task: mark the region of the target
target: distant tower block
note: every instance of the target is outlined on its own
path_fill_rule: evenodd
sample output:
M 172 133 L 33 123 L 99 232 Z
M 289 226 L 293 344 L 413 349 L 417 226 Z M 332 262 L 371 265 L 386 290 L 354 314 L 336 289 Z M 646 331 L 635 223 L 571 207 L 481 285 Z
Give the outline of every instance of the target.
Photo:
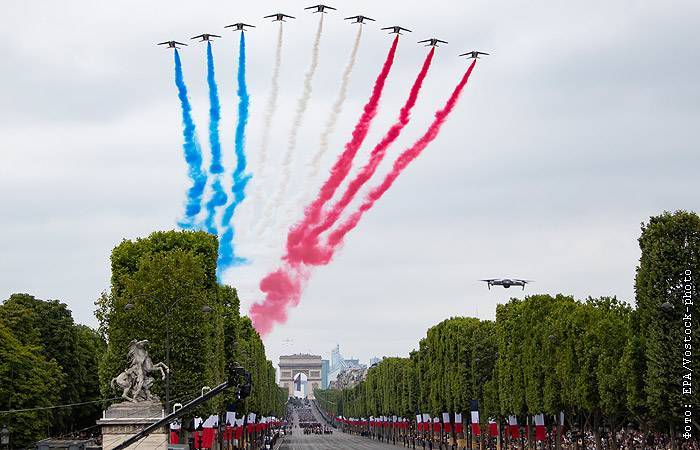
M 280 374 L 279 386 L 287 389 L 289 397 L 293 397 L 295 389 L 295 380 L 298 374 L 304 374 L 306 383 L 305 393 L 307 398 L 314 399 L 314 391 L 321 388 L 322 380 L 322 360 L 320 355 L 302 354 L 295 354 L 293 355 L 286 355 L 280 356 L 279 366 Z

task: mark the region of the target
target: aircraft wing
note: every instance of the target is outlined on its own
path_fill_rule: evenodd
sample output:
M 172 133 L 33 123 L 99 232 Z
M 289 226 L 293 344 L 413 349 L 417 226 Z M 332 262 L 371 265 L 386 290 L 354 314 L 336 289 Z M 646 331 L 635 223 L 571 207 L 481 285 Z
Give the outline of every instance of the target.
M 380 29 L 383 30 L 391 30 L 389 29 L 393 30 L 395 28 L 391 26 L 389 27 L 385 27 Z
M 292 18 L 290 19 L 295 19 L 295 17 L 293 16 L 288 15 L 284 14 L 282 14 L 283 17 Z
M 245 27 L 245 26 L 250 27 L 256 27 L 253 25 L 243 23 L 242 25 Z
M 358 16 L 353 16 L 349 17 L 346 17 L 344 20 L 356 19 L 360 17 Z
M 477 52 L 478 54 L 485 55 L 490 55 L 489 53 L 483 52 Z
M 325 8 L 333 10 L 337 10 L 336 8 L 329 6 L 324 5 Z
M 441 43 L 448 44 L 448 42 L 443 40 L 437 39 L 436 41 Z
M 167 41 L 159 43 L 156 45 L 165 45 L 170 43 L 170 41 Z
M 272 14 L 270 15 L 265 16 L 262 18 L 276 18 L 277 14 Z
M 186 46 L 189 44 L 178 42 L 179 41 L 175 41 L 174 40 L 175 44 L 184 45 L 182 46 Z
M 368 17 L 364 17 L 364 19 L 372 21 L 374 21 L 376 20 Z
M 425 39 L 427 40 L 418 41 L 418 43 L 424 43 L 431 42 L 431 40 L 429 39 Z
M 318 6 L 308 6 L 310 7 L 306 7 L 303 9 L 307 10 L 311 9 L 318 8 Z
M 411 32 L 413 31 L 406 28 L 400 27 L 399 28 L 399 29 L 404 31 Z

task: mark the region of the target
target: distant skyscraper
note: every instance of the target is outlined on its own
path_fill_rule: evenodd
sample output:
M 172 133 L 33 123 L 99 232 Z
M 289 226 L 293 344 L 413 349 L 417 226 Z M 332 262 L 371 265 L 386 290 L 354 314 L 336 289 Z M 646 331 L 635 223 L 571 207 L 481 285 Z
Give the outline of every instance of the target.
M 321 364 L 322 362 L 321 369 L 321 385 L 322 389 L 327 389 L 329 381 L 328 378 L 330 370 L 330 361 L 326 359 L 322 359 Z
M 377 363 L 381 362 L 382 358 L 378 357 L 372 357 L 371 359 L 370 357 L 369 363 L 370 367 L 374 365 L 375 364 L 379 364 Z

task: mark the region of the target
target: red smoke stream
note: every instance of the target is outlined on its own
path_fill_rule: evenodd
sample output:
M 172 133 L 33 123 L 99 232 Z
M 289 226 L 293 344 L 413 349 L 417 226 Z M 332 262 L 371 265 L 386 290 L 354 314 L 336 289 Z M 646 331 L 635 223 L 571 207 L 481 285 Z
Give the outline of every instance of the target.
M 312 228 L 313 223 L 307 223 L 305 228 L 298 232 L 305 234 L 296 247 L 288 242 L 286 259 L 292 264 L 305 263 L 307 251 L 312 253 L 317 244 L 318 236 L 333 225 L 338 219 L 346 207 L 352 202 L 360 188 L 370 179 L 385 156 L 388 148 L 400 135 L 404 127 L 409 123 L 411 111 L 415 105 L 423 83 L 426 77 L 435 53 L 435 47 L 432 47 L 427 55 L 420 71 L 411 88 L 409 96 L 400 111 L 399 117 L 372 151 L 368 162 L 348 185 L 340 200 L 326 213 L 321 224 Z
M 345 149 L 340 155 L 331 169 L 329 177 L 322 186 L 315 200 L 305 209 L 304 216 L 301 222 L 293 227 L 288 236 L 288 247 L 292 247 L 298 244 L 303 237 L 306 229 L 310 226 L 318 222 L 323 207 L 333 196 L 338 187 L 348 174 L 352 166 L 352 162 L 360 148 L 369 130 L 372 121 L 376 115 L 385 83 L 393 64 L 398 42 L 398 34 L 393 42 L 381 71 L 376 80 L 371 97 L 365 105 L 361 116 L 353 131 L 351 140 L 345 145 Z
M 372 208 L 376 201 L 380 199 L 402 172 L 437 136 L 442 126 L 455 106 L 474 68 L 476 60 L 474 60 L 454 90 L 444 107 L 435 113 L 435 118 L 424 135 L 398 157 L 393 166 L 380 185 L 371 190 L 359 208 L 335 230 L 331 233 L 324 246 L 316 246 L 311 253 L 305 252 L 303 264 L 310 265 L 324 265 L 329 263 L 336 249 L 341 245 L 346 234 L 356 227 L 365 212 Z M 308 270 L 302 265 L 298 265 L 286 266 L 267 275 L 260 283 L 260 288 L 266 295 L 265 300 L 252 306 L 249 312 L 256 330 L 262 335 L 268 334 L 276 323 L 286 322 L 288 308 L 299 304 L 303 284 L 308 276 Z M 324 202 L 332 197 L 335 189 L 325 201 L 319 203 L 320 195 L 306 212 L 315 212 L 310 208 L 317 204 L 316 222 Z M 396 39 L 389 54 L 393 58 L 396 46 Z M 300 229 L 299 240 L 303 239 L 303 229 Z M 337 173 L 334 169 L 329 180 Z M 335 169 L 339 166 L 340 159 L 333 168 Z M 350 159 L 345 175 L 349 172 Z
M 296 231 L 300 241 L 303 236 L 303 230 L 307 228 L 307 223 L 313 224 L 317 222 L 324 204 L 333 197 L 335 191 L 351 169 L 352 161 L 362 144 L 369 130 L 372 120 L 376 115 L 385 83 L 392 67 L 398 44 L 398 34 L 393 41 L 383 66 L 375 82 L 371 96 L 363 108 L 363 112 L 353 131 L 351 140 L 346 144 L 343 152 L 336 161 L 327 180 L 322 187 L 317 197 L 306 209 L 303 221 L 289 232 L 288 240 L 293 240 Z M 265 293 L 265 300 L 261 303 L 255 303 L 250 310 L 250 316 L 256 329 L 261 335 L 266 335 L 271 330 L 275 323 L 282 323 L 286 321 L 288 307 L 297 305 L 300 299 L 302 282 L 305 277 L 301 268 L 297 266 L 278 269 L 264 277 L 260 284 L 261 291 Z

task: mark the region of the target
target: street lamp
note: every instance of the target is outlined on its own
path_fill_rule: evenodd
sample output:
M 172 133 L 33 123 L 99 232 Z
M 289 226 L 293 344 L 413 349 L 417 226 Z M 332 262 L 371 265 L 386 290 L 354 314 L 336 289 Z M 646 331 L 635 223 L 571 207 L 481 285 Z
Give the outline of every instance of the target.
M 10 432 L 7 426 L 8 425 L 3 425 L 2 429 L 0 431 L 0 445 L 4 446 L 8 448 L 9 448 L 10 436 Z
M 667 301 L 661 305 L 662 312 L 669 313 L 673 311 L 674 309 L 674 305 L 671 303 Z
M 165 323 L 166 333 L 166 364 L 168 368 L 166 376 L 166 385 L 165 392 L 166 396 L 165 405 L 165 412 L 170 410 L 170 346 L 170 317 L 175 307 L 181 300 L 194 298 L 190 296 L 185 297 L 181 297 L 175 300 L 167 306 L 163 307 L 163 312 L 166 319 Z M 202 306 L 201 311 L 206 314 L 213 312 L 213 308 L 206 304 Z M 127 303 L 124 307 L 124 311 L 131 311 L 136 307 L 131 303 Z M 160 302 L 154 301 L 157 305 L 163 305 Z

